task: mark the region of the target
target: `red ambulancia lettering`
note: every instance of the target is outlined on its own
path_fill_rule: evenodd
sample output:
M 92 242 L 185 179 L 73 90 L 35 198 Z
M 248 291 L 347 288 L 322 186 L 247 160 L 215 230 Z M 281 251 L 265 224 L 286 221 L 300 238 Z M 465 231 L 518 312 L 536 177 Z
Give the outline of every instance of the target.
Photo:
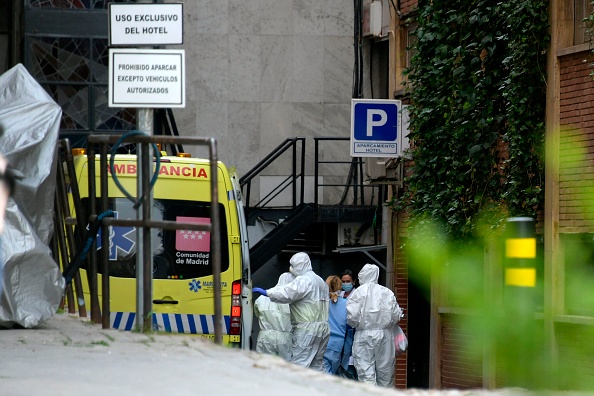
M 198 173 L 197 177 L 202 177 L 207 178 L 206 170 L 203 168 L 201 168 Z
M 207 174 L 205 169 L 203 168 L 198 169 L 185 166 L 182 167 L 173 165 L 163 165 L 160 169 L 160 174 L 162 175 L 175 176 L 173 175 L 179 176 L 190 177 L 203 178 L 207 178 Z
M 116 174 L 136 174 L 136 165 L 134 164 L 114 164 L 114 169 Z M 111 168 L 112 167 L 108 166 L 108 173 L 111 173 Z
M 159 170 L 159 175 L 175 176 L 179 176 L 201 178 L 208 178 L 207 171 L 203 168 L 193 168 L 185 166 L 183 167 L 171 165 L 162 165 Z M 114 164 L 115 173 L 120 174 L 137 174 L 137 166 L 134 164 Z M 111 173 L 111 169 L 108 165 L 108 172 Z

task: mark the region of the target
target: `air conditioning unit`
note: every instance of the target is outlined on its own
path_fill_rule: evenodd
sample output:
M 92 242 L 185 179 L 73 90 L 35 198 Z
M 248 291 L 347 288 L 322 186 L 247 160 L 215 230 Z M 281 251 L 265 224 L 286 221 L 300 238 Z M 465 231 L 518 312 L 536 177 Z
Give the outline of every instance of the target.
M 366 179 L 372 180 L 383 179 L 387 178 L 386 169 L 386 163 L 388 158 L 367 157 L 369 158 L 365 158 L 365 167 L 364 167 Z
M 394 159 L 401 158 L 410 159 L 410 152 L 409 154 L 410 145 L 408 136 L 409 134 L 409 116 L 408 105 L 401 105 L 398 119 L 399 125 L 397 141 L 398 145 L 398 153 L 394 158 L 390 157 L 366 157 L 364 169 L 367 180 L 389 179 L 393 179 L 397 177 L 395 170 L 394 164 L 399 162 Z
M 377 37 L 381 36 L 382 32 L 382 2 L 377 0 L 372 2 L 368 0 L 363 3 L 362 9 L 362 19 L 363 17 L 362 26 L 363 36 L 373 36 Z

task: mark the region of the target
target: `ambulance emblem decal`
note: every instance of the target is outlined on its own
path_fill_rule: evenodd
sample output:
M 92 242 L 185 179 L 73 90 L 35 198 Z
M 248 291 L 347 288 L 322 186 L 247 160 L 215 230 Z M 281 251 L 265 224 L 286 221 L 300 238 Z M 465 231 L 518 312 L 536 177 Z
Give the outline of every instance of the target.
M 124 255 L 130 255 L 134 250 L 136 244 L 134 239 L 131 238 L 132 234 L 136 229 L 135 227 L 119 226 L 109 226 L 109 260 L 113 261 L 118 259 L 118 250 L 126 254 Z M 101 229 L 99 229 L 96 239 L 97 243 L 97 250 L 101 250 Z M 118 220 L 118 211 L 114 211 L 114 218 Z
M 197 293 L 202 286 L 200 284 L 201 282 L 194 279 L 190 282 L 189 283 L 189 290 Z

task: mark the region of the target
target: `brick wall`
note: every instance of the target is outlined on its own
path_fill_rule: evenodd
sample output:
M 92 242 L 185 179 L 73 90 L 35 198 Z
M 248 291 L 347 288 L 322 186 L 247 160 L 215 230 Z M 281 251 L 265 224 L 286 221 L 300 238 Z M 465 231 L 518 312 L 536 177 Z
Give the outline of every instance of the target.
M 394 261 L 396 266 L 396 270 L 394 280 L 394 288 L 397 300 L 401 308 L 403 308 L 405 313 L 408 313 L 408 264 L 403 251 L 400 247 L 403 242 L 401 238 L 395 238 L 398 244 L 397 248 L 394 251 Z M 395 379 L 395 384 L 396 388 L 403 389 L 407 389 L 407 356 L 408 352 L 398 356 L 396 360 Z M 408 335 L 407 316 L 401 319 L 399 324 L 404 333 Z
M 407 234 L 407 223 L 408 217 L 405 212 L 401 211 L 395 214 L 396 218 L 397 228 L 394 233 L 395 244 L 393 261 L 395 265 L 395 272 L 393 289 L 395 292 L 398 303 L 404 310 L 407 315 L 409 310 L 408 297 L 408 263 L 403 250 L 401 247 L 406 240 Z M 397 357 L 396 361 L 395 378 L 395 386 L 399 389 L 405 389 L 408 387 L 407 380 L 407 362 L 408 352 Z M 404 317 L 399 324 L 408 337 L 408 322 L 407 317 Z M 410 176 L 411 161 L 405 161 L 404 166 L 404 177 Z
M 401 14 L 405 15 L 418 8 L 418 0 L 400 0 L 400 10 Z
M 561 133 L 559 154 L 560 158 L 559 191 L 559 232 L 564 233 L 587 232 L 594 232 L 594 77 L 589 75 L 593 70 L 590 65 L 593 60 L 591 51 L 584 51 L 560 57 L 560 117 Z

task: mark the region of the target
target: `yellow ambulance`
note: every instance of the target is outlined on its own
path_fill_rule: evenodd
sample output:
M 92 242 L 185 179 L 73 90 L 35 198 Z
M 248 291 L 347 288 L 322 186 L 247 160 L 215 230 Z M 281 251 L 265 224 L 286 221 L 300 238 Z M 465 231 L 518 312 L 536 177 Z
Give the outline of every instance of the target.
M 151 244 L 153 251 L 153 330 L 193 334 L 214 339 L 214 296 L 213 271 L 210 256 L 210 233 L 205 231 L 152 229 Z M 251 275 L 249 264 L 249 248 L 241 192 L 237 175 L 218 161 L 218 179 L 221 257 L 221 278 L 222 312 L 224 317 L 223 344 L 249 349 L 252 329 Z M 178 156 L 161 156 L 158 178 L 153 189 L 154 200 L 151 215 L 153 220 L 177 221 L 202 224 L 210 223 L 210 162 L 204 159 L 190 158 L 183 154 Z M 111 226 L 109 230 L 110 316 L 111 328 L 129 330 L 135 329 L 136 303 L 136 228 Z M 121 185 L 129 192 L 135 193 L 137 180 L 137 155 L 116 154 L 113 168 Z M 136 212 L 132 203 L 108 177 L 109 207 L 118 219 L 136 219 Z M 82 149 L 73 149 L 75 169 L 83 208 L 89 208 L 88 187 L 88 166 L 87 157 Z M 83 266 L 81 273 L 86 304 L 88 307 L 90 299 L 86 270 Z M 99 179 L 99 157 L 96 161 L 96 186 L 100 186 Z M 99 301 L 101 301 L 101 273 L 98 274 Z M 97 237 L 97 248 L 102 250 L 101 237 Z

